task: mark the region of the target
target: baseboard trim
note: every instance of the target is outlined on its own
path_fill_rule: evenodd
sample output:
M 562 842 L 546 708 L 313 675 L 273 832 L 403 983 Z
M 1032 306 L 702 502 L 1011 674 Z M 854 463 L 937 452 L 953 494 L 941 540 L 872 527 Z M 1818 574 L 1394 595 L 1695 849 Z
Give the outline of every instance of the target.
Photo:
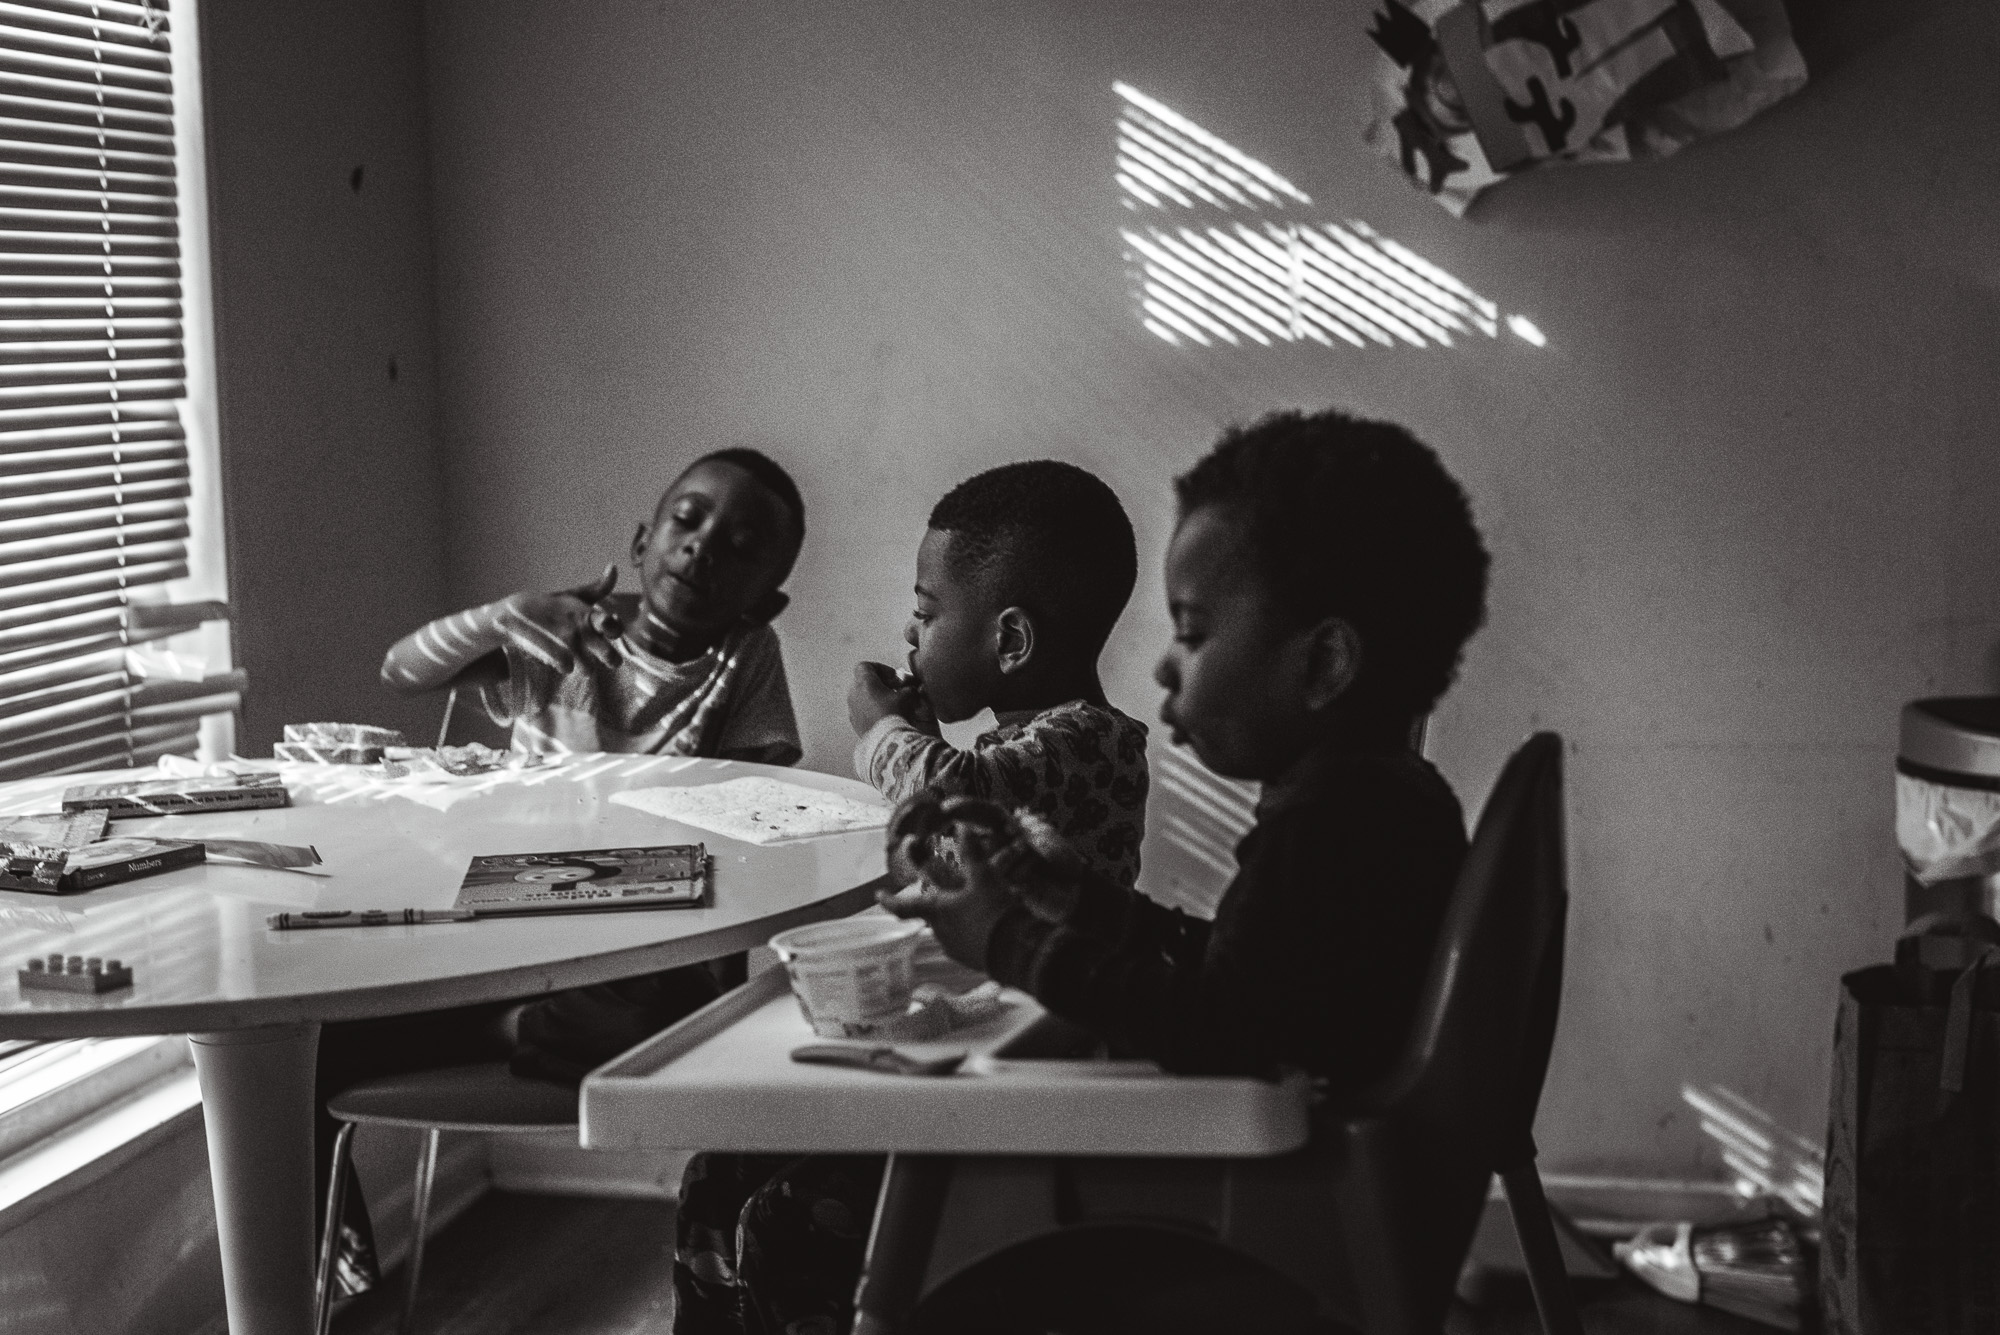
M 200 1097 L 194 1069 L 183 1065 L 155 1079 L 0 1162 L 0 1232 L 22 1226 L 53 1203 L 106 1177 L 168 1137 L 198 1126 Z
M 1649 1222 L 1686 1220 L 1699 1224 L 1742 1218 L 1746 1210 L 1762 1208 L 1733 1182 L 1711 1179 L 1657 1178 L 1631 1175 L 1544 1173 L 1541 1178 L 1548 1201 L 1582 1233 L 1601 1239 L 1628 1237 Z M 1495 1199 L 1503 1194 L 1496 1176 L 1490 1192 Z

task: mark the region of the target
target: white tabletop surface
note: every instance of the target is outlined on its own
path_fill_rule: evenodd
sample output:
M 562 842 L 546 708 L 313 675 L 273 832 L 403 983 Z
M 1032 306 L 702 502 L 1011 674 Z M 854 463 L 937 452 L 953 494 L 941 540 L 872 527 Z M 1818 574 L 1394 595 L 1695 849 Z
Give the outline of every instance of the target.
M 882 831 L 868 830 L 759 847 L 608 802 L 611 793 L 633 788 L 712 783 L 753 773 L 879 802 L 867 785 L 830 775 L 721 761 L 598 755 L 546 768 L 419 787 L 369 781 L 360 767 L 270 765 L 286 778 L 294 806 L 113 822 L 111 832 L 200 839 L 203 835 L 316 846 L 324 876 L 212 863 L 67 896 L 0 892 L 0 1038 L 200 1031 L 378 1016 L 520 996 L 667 968 L 744 949 L 785 926 L 863 907 L 884 867 Z M 416 926 L 278 932 L 266 926 L 266 915 L 281 910 L 450 907 L 473 855 L 704 842 L 715 860 L 711 908 L 597 913 Z M 21 991 L 14 974 L 28 958 L 52 953 L 122 959 L 134 969 L 134 987 L 98 997 Z M 57 810 L 62 789 L 80 782 L 134 778 L 130 770 L 0 784 L 0 815 Z

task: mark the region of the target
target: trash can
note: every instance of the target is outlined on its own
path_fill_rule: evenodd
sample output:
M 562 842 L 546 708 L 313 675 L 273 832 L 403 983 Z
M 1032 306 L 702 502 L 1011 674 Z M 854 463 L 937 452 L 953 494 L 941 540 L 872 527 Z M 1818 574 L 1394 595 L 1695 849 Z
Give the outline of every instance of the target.
M 1931 912 L 1961 917 L 2000 910 L 2000 696 L 1962 696 L 1915 700 L 1902 709 L 1897 769 L 1897 832 L 1906 867 L 1905 898 L 1906 922 Z

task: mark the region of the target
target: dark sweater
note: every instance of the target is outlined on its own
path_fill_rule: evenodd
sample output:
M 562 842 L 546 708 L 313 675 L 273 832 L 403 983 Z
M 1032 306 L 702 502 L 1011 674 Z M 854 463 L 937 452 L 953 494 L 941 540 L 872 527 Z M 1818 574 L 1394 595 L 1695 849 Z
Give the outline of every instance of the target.
M 1269 1074 L 1286 1065 L 1323 1077 L 1335 1093 L 1357 1089 L 1388 1073 L 1403 1047 L 1433 956 L 1445 908 L 1467 848 L 1461 807 L 1438 771 L 1412 752 L 1362 753 L 1325 748 L 1311 753 L 1261 798 L 1256 825 L 1237 848 L 1239 870 L 1209 923 L 1094 879 L 1077 887 L 1065 911 L 1052 917 L 1044 897 L 1023 901 L 1002 917 L 989 940 L 988 971 L 995 979 L 1029 992 L 1057 1015 L 1097 1032 L 1119 1051 L 1146 1056 L 1181 1072 Z

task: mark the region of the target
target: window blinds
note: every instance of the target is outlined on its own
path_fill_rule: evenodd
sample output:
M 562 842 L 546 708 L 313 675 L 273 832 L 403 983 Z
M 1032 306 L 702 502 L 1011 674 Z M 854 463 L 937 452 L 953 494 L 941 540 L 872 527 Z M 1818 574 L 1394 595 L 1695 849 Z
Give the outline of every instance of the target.
M 244 681 L 237 672 L 196 681 L 148 679 L 137 672 L 130 650 L 225 614 L 218 604 L 166 607 L 166 582 L 188 575 L 189 459 L 178 403 L 185 397 L 170 38 L 165 5 L 81 0 L 0 0 L 0 779 L 148 761 L 165 752 L 192 752 L 202 715 L 237 708 Z

